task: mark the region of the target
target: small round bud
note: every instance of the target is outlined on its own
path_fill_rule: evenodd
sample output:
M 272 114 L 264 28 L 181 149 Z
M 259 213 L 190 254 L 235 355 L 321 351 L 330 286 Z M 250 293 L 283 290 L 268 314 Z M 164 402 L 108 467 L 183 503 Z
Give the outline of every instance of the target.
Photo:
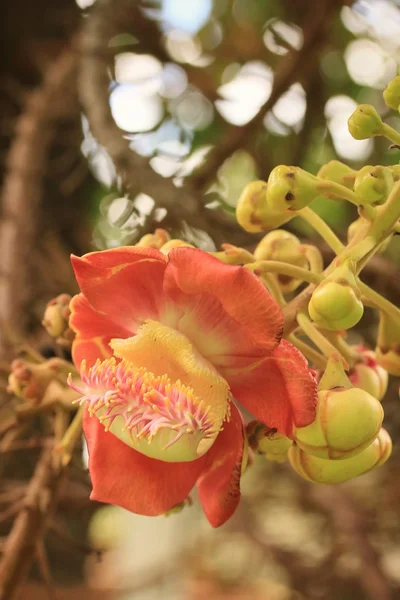
M 268 429 L 264 424 L 254 421 L 247 425 L 247 431 L 250 448 L 255 452 L 274 462 L 284 462 L 287 458 L 287 451 L 293 445 L 293 440 L 292 440 L 272 429 Z
M 11 364 L 11 372 L 9 376 L 7 391 L 25 400 L 33 401 L 38 404 L 42 399 L 51 381 L 57 376 L 60 371 L 59 365 L 61 359 L 54 358 L 39 364 L 20 359 L 15 359 Z M 62 360 L 60 364 L 64 364 Z
M 383 97 L 385 102 L 388 107 L 394 110 L 399 110 L 400 102 L 400 76 L 397 76 L 389 82 L 387 86 L 383 92 Z
M 267 183 L 263 181 L 254 181 L 245 186 L 237 204 L 236 211 L 236 217 L 239 224 L 248 232 L 258 232 L 276 229 L 291 219 L 295 215 L 286 214 L 271 208 L 268 206 L 266 197 L 267 187 Z
M 378 400 L 360 388 L 338 389 L 319 391 L 318 396 L 317 413 L 315 421 L 308 426 L 296 429 L 295 436 L 296 444 L 306 452 L 320 458 L 331 459 L 344 459 L 357 454 L 370 445 L 377 435 L 381 427 L 383 419 L 383 409 Z
M 55 338 L 62 337 L 68 328 L 68 322 L 70 314 L 69 305 L 72 297 L 68 294 L 61 294 L 47 303 L 44 313 L 44 317 L 42 323 L 45 328 L 50 335 Z
M 150 233 L 143 236 L 135 245 L 137 247 L 145 247 L 150 248 L 159 249 L 165 244 L 169 241 L 170 237 L 167 231 L 161 228 L 157 228 L 154 233 Z
M 319 285 L 313 293 L 308 306 L 309 314 L 312 319 L 319 327 L 330 330 L 334 330 L 349 329 L 358 323 L 363 314 L 364 308 L 360 298 L 360 293 L 357 287 L 351 285 L 349 279 L 339 277 L 335 280 L 334 278 L 328 278 Z
M 327 163 L 321 167 L 317 175 L 318 178 L 335 182 L 348 188 L 352 190 L 354 182 L 357 172 L 345 164 L 337 160 L 332 160 Z
M 383 123 L 381 118 L 374 107 L 371 105 L 363 104 L 358 106 L 354 112 L 350 117 L 348 121 L 348 128 L 350 133 L 354 139 L 361 140 L 368 139 L 368 138 L 382 134 Z
M 267 199 L 268 205 L 276 211 L 298 211 L 307 206 L 317 197 L 320 195 L 318 189 L 318 179 L 314 176 L 298 167 L 280 165 L 272 170 L 268 178 Z
M 362 352 L 362 356 L 361 360 L 354 364 L 349 373 L 349 378 L 351 382 L 356 388 L 360 388 L 367 392 L 380 401 L 382 400 L 386 392 L 388 384 L 388 372 L 380 366 L 377 361 L 375 352 L 362 348 L 358 348 Z
M 394 178 L 391 170 L 381 166 L 369 166 L 367 165 L 360 170 L 355 178 L 354 187 L 354 191 L 364 204 L 380 204 L 384 202 L 390 193 L 394 183 Z
M 161 252 L 167 255 L 169 251 L 175 248 L 183 247 L 187 247 L 194 248 L 194 246 L 182 240 L 178 239 L 171 239 L 159 248 Z
M 307 258 L 301 250 L 301 242 L 295 235 L 283 230 L 276 230 L 267 234 L 259 243 L 254 252 L 254 256 L 258 261 L 265 260 L 269 260 L 278 261 L 294 265 L 306 269 L 310 268 Z M 277 274 L 277 280 L 282 292 L 289 293 L 295 290 L 302 282 L 287 275 Z
M 372 444 L 355 456 L 341 460 L 327 460 L 316 457 L 305 452 L 295 444 L 288 450 L 288 458 L 291 465 L 296 472 L 305 480 L 321 484 L 338 484 L 359 476 L 385 463 L 391 454 L 392 444 L 389 434 L 382 428 Z

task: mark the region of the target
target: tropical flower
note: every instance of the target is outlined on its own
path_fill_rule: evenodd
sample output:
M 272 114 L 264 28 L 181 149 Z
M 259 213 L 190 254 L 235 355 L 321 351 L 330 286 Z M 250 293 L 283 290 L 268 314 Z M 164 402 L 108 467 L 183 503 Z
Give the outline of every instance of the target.
M 218 527 L 233 514 L 239 502 L 241 468 L 245 461 L 245 436 L 242 417 L 233 399 L 237 400 L 265 425 L 291 438 L 294 428 L 309 425 L 315 418 L 316 384 L 304 358 L 291 344 L 281 339 L 283 324 L 282 311 L 255 275 L 245 268 L 224 264 L 203 251 L 185 247 L 172 249 L 167 256 L 152 248 L 123 247 L 71 258 L 81 293 L 72 299 L 70 324 L 76 335 L 72 350 L 74 362 L 80 370 L 82 383 L 74 386 L 82 395 L 80 402 L 85 405 L 84 430 L 89 450 L 89 465 L 93 486 L 92 498 L 124 507 L 133 512 L 145 515 L 157 515 L 166 512 L 185 500 L 196 482 L 201 504 L 211 524 Z

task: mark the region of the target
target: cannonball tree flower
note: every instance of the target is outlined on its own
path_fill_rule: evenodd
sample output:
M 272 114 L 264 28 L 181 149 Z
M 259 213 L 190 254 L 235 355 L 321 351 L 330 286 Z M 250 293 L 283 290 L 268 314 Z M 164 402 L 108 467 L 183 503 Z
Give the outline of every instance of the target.
M 167 256 L 154 248 L 122 247 L 71 258 L 81 293 L 71 301 L 71 326 L 77 334 L 72 349 L 74 362 L 80 370 L 82 383 L 75 385 L 82 395 L 81 403 L 85 404 L 84 430 L 89 450 L 89 466 L 93 486 L 92 499 L 121 506 L 142 515 L 156 515 L 164 513 L 183 501 L 196 483 L 201 504 L 212 526 L 220 526 L 234 513 L 240 498 L 240 479 L 245 443 L 243 420 L 234 399 L 248 409 L 260 422 L 292 438 L 294 428 L 309 425 L 315 418 L 316 384 L 304 358 L 290 343 L 282 340 L 283 314 L 257 277 L 245 268 L 225 264 L 201 250 L 185 247 L 172 249 Z

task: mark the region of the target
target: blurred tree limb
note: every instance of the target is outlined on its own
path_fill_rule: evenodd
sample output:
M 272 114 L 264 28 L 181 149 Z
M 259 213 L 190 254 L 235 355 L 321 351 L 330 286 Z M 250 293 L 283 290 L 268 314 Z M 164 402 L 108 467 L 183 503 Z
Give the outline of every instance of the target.
M 342 4 L 339 0 L 322 0 L 317 5 L 310 3 L 311 12 L 307 17 L 304 29 L 304 43 L 300 51 L 292 51 L 281 61 L 277 70 L 271 95 L 266 103 L 252 120 L 243 127 L 229 126 L 225 139 L 213 148 L 204 166 L 194 174 L 183 188 L 177 188 L 172 181 L 161 176 L 150 167 L 147 159 L 133 152 L 127 140 L 113 119 L 109 103 L 109 77 L 108 70 L 110 55 L 108 48 L 109 40 L 118 34 L 131 10 L 129 21 L 135 21 L 146 49 L 165 62 L 169 57 L 161 41 L 162 35 L 154 21 L 147 19 L 141 10 L 141 5 L 135 0 L 98 0 L 90 14 L 83 29 L 81 44 L 82 56 L 79 83 L 81 99 L 93 133 L 99 142 L 108 152 L 113 161 L 119 175 L 132 193 L 142 191 L 152 196 L 158 205 L 164 207 L 177 222 L 184 220 L 187 224 L 206 230 L 218 244 L 229 234 L 232 243 L 237 242 L 231 238 L 237 232 L 243 239 L 243 234 L 232 220 L 205 208 L 202 195 L 216 176 L 219 168 L 234 151 L 246 145 L 246 141 L 262 127 L 265 115 L 292 83 L 301 79 L 303 73 L 309 71 L 310 59 L 315 65 L 315 57 L 324 41 L 326 30 L 337 7 Z M 209 99 L 214 100 L 217 95 L 205 77 L 200 77 L 203 70 L 187 67 L 188 79 L 199 87 Z

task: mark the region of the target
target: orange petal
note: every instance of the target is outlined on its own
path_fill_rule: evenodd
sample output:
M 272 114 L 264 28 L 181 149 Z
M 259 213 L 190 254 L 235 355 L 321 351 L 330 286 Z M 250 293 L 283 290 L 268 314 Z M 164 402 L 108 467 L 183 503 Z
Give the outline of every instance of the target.
M 132 335 L 143 321 L 149 318 L 158 319 L 161 308 L 164 304 L 163 279 L 167 259 L 163 254 L 156 250 L 148 248 L 136 248 L 126 247 L 106 251 L 90 253 L 81 258 L 73 256 L 71 259 L 77 280 L 81 290 L 88 301 L 94 309 L 111 317 L 113 321 L 126 328 Z
M 73 298 L 70 304 L 71 311 L 70 326 L 77 334 L 72 346 L 72 354 L 75 365 L 79 368 L 82 360 L 85 359 L 88 366 L 93 365 L 97 359 L 103 360 L 113 355 L 109 344 L 110 339 L 116 337 L 126 337 L 131 335 L 129 331 L 121 326 L 113 322 L 107 315 L 103 315 L 99 313 L 90 306 L 83 294 L 79 294 Z
M 214 527 L 219 527 L 233 515 L 240 501 L 240 482 L 244 443 L 244 426 L 242 418 L 236 406 L 232 402 L 231 409 L 231 417 L 229 422 L 224 423 L 224 427 L 211 448 L 205 456 L 207 461 L 204 471 L 197 483 L 199 499 L 209 522 Z
M 185 499 L 189 494 L 205 465 L 205 456 L 192 462 L 180 463 L 168 463 L 146 457 L 122 442 L 110 432 L 105 432 L 103 427 L 96 418 L 90 418 L 86 410 L 84 418 L 84 431 L 89 451 L 89 467 L 93 488 L 91 499 L 120 506 L 132 512 L 143 515 L 154 516 L 164 513 Z
M 216 365 L 226 365 L 230 363 L 230 357 L 255 357 L 271 350 L 278 344 L 282 333 L 283 323 L 283 315 L 280 308 L 254 274 L 242 267 L 227 265 L 206 253 L 196 249 L 186 248 L 178 248 L 170 251 L 168 256 L 169 260 L 165 273 L 165 281 L 164 288 L 167 294 L 181 309 L 181 315 L 177 324 L 165 323 L 175 326 L 193 342 L 201 353 Z
M 289 342 L 283 339 L 278 347 L 252 370 L 223 370 L 222 374 L 230 384 L 234 397 L 258 419 L 270 428 L 276 428 L 278 432 L 289 437 L 293 437 L 293 427 L 303 427 L 314 421 L 316 413 L 317 385 L 315 378 L 302 354 Z

